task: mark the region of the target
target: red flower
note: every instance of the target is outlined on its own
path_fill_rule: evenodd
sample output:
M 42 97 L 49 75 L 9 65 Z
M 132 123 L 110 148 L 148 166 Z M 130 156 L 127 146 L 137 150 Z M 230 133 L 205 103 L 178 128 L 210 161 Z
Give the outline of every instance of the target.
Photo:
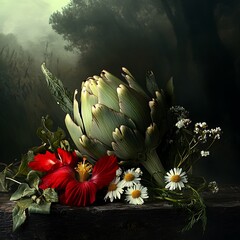
M 83 158 L 83 162 L 77 164 L 78 159 L 75 152 L 68 152 L 61 149 L 57 149 L 58 155 L 48 152 L 45 154 L 40 154 L 35 156 L 34 161 L 29 163 L 29 167 L 35 170 L 39 171 L 46 172 L 46 175 L 42 177 L 41 182 L 39 186 L 41 189 L 52 188 L 56 189 L 58 191 L 60 203 L 73 206 L 85 206 L 91 204 L 95 201 L 97 191 L 108 185 L 113 179 L 116 175 L 116 170 L 118 169 L 118 165 L 117 160 L 115 156 L 105 156 L 99 159 L 96 163 L 93 168 L 91 164 L 86 163 L 86 158 Z M 90 178 L 91 169 L 92 171 L 91 178 Z
M 79 160 L 75 152 L 69 152 L 64 150 L 60 148 L 58 148 L 57 151 L 57 153 L 52 153 L 48 151 L 44 154 L 39 154 L 34 157 L 34 161 L 29 162 L 29 166 L 31 169 L 43 172 L 47 172 L 58 168 L 62 166 L 67 165 L 73 166 L 76 165 L 77 161 Z

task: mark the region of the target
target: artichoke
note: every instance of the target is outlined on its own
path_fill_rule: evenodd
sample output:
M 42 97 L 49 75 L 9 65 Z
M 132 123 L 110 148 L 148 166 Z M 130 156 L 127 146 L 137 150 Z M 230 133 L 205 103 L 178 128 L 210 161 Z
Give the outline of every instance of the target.
M 173 92 L 172 79 L 169 80 L 165 91 L 159 88 L 152 72 L 148 72 L 146 80 L 147 91 L 144 90 L 137 82 L 132 75 L 126 68 L 122 68 L 123 73 L 122 75 L 126 81 L 123 81 L 105 70 L 101 72 L 100 76 L 89 77 L 86 81 L 82 82 L 81 92 L 80 97 L 77 89 L 74 93 L 72 115 L 70 109 L 67 113 L 65 119 L 65 124 L 72 139 L 78 149 L 83 155 L 87 155 L 93 162 L 105 154 L 109 155 L 114 154 L 123 162 L 133 161 L 143 165 L 160 187 L 164 187 L 164 177 L 165 171 L 163 166 L 157 153 L 157 149 L 166 132 L 167 128 L 166 115 L 171 104 Z M 42 65 L 43 71 L 49 81 L 50 78 L 45 65 Z

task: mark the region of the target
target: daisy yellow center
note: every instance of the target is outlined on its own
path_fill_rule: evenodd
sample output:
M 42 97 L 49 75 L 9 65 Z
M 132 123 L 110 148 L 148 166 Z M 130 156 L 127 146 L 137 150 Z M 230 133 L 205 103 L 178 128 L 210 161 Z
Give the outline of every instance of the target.
M 133 198 L 139 198 L 141 194 L 141 191 L 139 190 L 134 190 L 134 192 L 133 190 L 131 194 Z
M 88 163 L 84 163 L 86 162 L 86 158 L 83 158 L 83 161 L 79 163 L 78 164 L 76 168 L 75 169 L 77 172 L 79 176 L 79 182 L 82 182 L 87 181 L 92 170 L 92 165 Z
M 117 184 L 113 183 L 109 183 L 111 184 L 108 186 L 108 191 L 110 192 L 111 191 L 115 191 L 117 188 Z
M 132 173 L 126 173 L 124 177 L 124 180 L 127 181 L 133 181 L 135 177 Z
M 175 175 L 171 176 L 171 180 L 170 178 L 171 182 L 177 182 L 181 181 L 181 176 L 179 175 Z

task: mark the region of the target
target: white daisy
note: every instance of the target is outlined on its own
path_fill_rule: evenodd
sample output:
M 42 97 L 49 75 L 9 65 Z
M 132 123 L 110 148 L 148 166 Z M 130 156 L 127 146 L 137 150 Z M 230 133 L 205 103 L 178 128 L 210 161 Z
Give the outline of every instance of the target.
M 134 171 L 140 175 L 138 176 L 142 176 L 143 174 L 142 170 L 139 168 L 138 168 Z
M 171 169 L 168 173 L 167 171 L 165 178 L 165 182 L 167 183 L 165 187 L 166 188 L 170 190 L 174 190 L 177 189 L 181 190 L 184 186 L 185 185 L 183 184 L 188 182 L 187 177 L 185 172 L 182 172 L 182 168 L 173 168 L 175 169 Z
M 105 202 L 109 197 L 111 203 L 112 201 L 113 203 L 113 200 L 118 198 L 119 200 L 121 197 L 122 192 L 123 194 L 123 190 L 124 192 L 122 182 L 120 182 L 120 178 L 118 177 L 117 177 L 109 184 L 108 189 L 108 191 L 104 198 Z
M 125 192 L 126 196 L 126 201 L 130 203 L 130 204 L 139 205 L 143 204 L 144 203 L 144 199 L 147 199 L 149 197 L 147 192 L 147 188 L 141 185 L 141 184 L 137 184 L 133 186 L 128 188 Z
M 141 171 L 135 170 L 133 169 L 135 168 L 131 168 L 124 172 L 123 177 L 122 183 L 124 187 L 130 187 L 134 185 L 139 184 L 141 179 L 141 177 L 140 179 Z
M 119 167 L 116 171 L 116 176 L 119 177 L 120 177 L 122 173 L 122 169 Z

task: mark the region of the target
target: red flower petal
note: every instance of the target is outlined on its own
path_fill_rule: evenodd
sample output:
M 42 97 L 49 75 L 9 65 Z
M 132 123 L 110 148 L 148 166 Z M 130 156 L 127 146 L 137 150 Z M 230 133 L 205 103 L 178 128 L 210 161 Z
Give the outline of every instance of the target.
M 60 195 L 59 199 L 62 204 L 73 206 L 86 206 L 91 204 L 95 201 L 96 197 L 97 188 L 95 184 L 93 182 L 87 181 L 83 182 L 79 182 L 76 180 L 71 180 L 67 185 L 64 193 Z
M 74 179 L 75 179 L 75 174 L 74 169 L 68 166 L 65 166 L 61 167 L 51 173 L 48 174 L 41 178 L 41 182 L 39 186 L 42 189 L 50 188 L 54 188 L 57 190 L 64 190 L 64 189 L 69 182 L 70 181 Z
M 94 166 L 92 173 L 92 178 L 88 181 L 90 181 L 96 184 L 97 188 L 100 189 L 104 187 L 109 185 L 109 183 L 113 180 L 116 175 L 116 172 L 119 167 L 118 166 L 117 160 L 116 156 L 112 155 L 110 156 L 106 156 L 102 157 L 98 160 Z
M 57 151 L 60 156 L 60 157 L 62 161 L 63 165 L 71 165 L 69 166 L 74 167 L 77 163 L 79 160 L 77 155 L 75 151 L 71 152 L 66 151 L 60 148 L 58 148 Z
M 37 154 L 34 158 L 34 160 L 28 163 L 28 166 L 32 169 L 38 171 L 44 172 L 52 170 L 57 168 L 61 166 L 62 164 L 60 160 L 56 158 L 56 156 L 55 154 L 48 151 L 44 154 Z

